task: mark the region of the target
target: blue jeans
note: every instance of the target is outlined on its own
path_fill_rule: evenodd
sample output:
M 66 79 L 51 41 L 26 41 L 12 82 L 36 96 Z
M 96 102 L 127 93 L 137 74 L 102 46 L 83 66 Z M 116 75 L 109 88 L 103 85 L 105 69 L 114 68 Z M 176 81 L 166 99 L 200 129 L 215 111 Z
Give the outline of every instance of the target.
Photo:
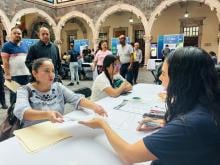
M 23 75 L 21 76 L 12 76 L 12 80 L 20 84 L 21 85 L 25 85 L 29 83 L 30 76 L 28 75 Z M 11 104 L 16 102 L 16 93 L 15 93 L 11 91 L 10 94 L 10 102 Z
M 126 64 L 122 64 L 120 69 L 120 73 L 122 77 L 126 79 L 129 83 L 133 84 L 133 73 L 132 69 L 130 70 L 128 70 L 128 68 L 130 64 L 131 63 L 124 63 Z
M 69 66 L 71 75 L 71 81 L 73 84 L 75 79 L 77 83 L 78 81 L 79 83 L 79 77 L 78 70 L 79 66 L 78 62 L 70 62 Z

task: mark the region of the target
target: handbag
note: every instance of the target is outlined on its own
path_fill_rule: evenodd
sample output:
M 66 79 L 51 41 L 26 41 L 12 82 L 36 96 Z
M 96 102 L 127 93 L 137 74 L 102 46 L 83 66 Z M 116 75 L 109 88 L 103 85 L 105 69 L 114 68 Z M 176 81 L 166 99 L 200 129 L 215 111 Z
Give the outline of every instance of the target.
M 15 104 L 14 102 L 9 108 L 8 111 L 7 115 L 5 119 L 1 125 L 0 126 L 0 141 L 6 140 L 7 139 L 15 135 L 13 135 L 14 130 L 20 129 L 22 126 L 22 124 L 19 119 L 16 118 L 13 113 L 14 108 Z
M 22 128 L 23 127 L 23 123 L 14 115 L 13 111 L 15 106 L 15 101 L 14 104 L 13 102 L 9 108 L 8 108 L 6 117 L 2 124 L 0 126 L 0 142 L 14 136 L 13 132 L 18 129 Z M 30 98 L 32 94 L 30 87 L 28 87 L 27 85 L 23 87 L 28 90 L 28 95 L 29 101 L 30 103 Z

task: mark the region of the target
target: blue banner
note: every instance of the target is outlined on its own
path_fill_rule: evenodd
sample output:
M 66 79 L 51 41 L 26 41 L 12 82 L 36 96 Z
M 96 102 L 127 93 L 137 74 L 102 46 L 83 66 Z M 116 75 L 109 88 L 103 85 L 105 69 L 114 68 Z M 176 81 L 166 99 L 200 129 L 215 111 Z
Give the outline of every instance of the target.
M 162 56 L 162 51 L 165 47 L 167 45 L 171 51 L 174 50 L 179 47 L 183 47 L 184 43 L 184 34 L 175 34 L 171 35 L 163 35 L 162 37 L 162 35 L 158 37 L 158 58 L 162 58 L 163 54 Z
M 27 38 L 23 38 L 22 41 L 24 43 L 28 46 L 29 49 L 30 47 L 31 46 L 38 42 L 40 40 L 38 39 L 33 39 Z
M 80 47 L 83 46 L 87 46 L 85 45 L 89 46 L 89 40 L 87 39 L 82 39 L 78 40 L 74 40 L 74 49 L 79 52 L 80 52 Z
M 162 51 L 164 43 L 164 36 L 160 35 L 158 38 L 157 51 L 157 58 L 160 59 L 161 59 L 163 55 L 162 56 Z

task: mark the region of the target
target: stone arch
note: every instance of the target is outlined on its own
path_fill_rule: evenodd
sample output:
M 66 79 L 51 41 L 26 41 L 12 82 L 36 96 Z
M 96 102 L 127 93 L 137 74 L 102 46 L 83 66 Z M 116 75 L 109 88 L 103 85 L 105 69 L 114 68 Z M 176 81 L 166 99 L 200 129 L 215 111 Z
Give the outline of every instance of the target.
M 91 30 L 93 35 L 93 40 L 95 35 L 96 35 L 95 28 L 94 24 L 91 18 L 85 14 L 81 12 L 77 11 L 73 11 L 71 12 L 70 12 L 61 17 L 60 21 L 58 23 L 56 31 L 56 37 L 59 41 L 61 37 L 61 32 L 62 28 L 68 20 L 69 20 L 74 17 L 83 19 L 89 26 Z M 95 43 L 94 39 L 93 42 L 94 43 Z
M 4 11 L 0 10 L 0 15 L 1 19 L 0 19 L 7 33 L 8 36 L 10 33 L 10 29 L 11 25 L 9 20 L 7 16 Z
M 156 7 L 156 8 L 152 13 L 149 19 L 147 30 L 146 32 L 148 32 L 145 34 L 150 35 L 151 33 L 151 29 L 152 31 L 153 24 L 156 19 L 161 13 L 164 10 L 170 6 L 174 4 L 179 2 L 183 2 L 183 0 L 172 0 L 166 1 L 164 0 L 161 4 Z M 188 0 L 194 2 L 204 3 L 209 6 L 212 11 L 215 9 L 216 9 L 217 13 L 217 17 L 220 23 L 220 2 L 217 0 Z
M 139 9 L 134 6 L 128 4 L 120 3 L 121 4 L 117 4 L 113 6 L 112 6 L 104 11 L 98 19 L 96 23 L 96 35 L 95 37 L 97 41 L 99 32 L 100 29 L 102 24 L 106 19 L 107 17 L 116 12 L 121 11 L 127 11 L 132 13 L 136 15 L 141 21 L 143 25 L 145 31 L 146 33 L 147 27 L 148 22 L 143 12 Z
M 56 23 L 55 22 L 51 16 L 49 15 L 44 11 L 37 8 L 25 8 L 27 9 L 23 9 L 17 12 L 16 14 L 12 19 L 11 23 L 11 27 L 15 26 L 18 19 L 19 19 L 23 16 L 28 14 L 37 13 L 41 16 L 46 19 L 46 20 L 49 24 L 50 26 L 51 24 L 54 34 L 55 34 Z

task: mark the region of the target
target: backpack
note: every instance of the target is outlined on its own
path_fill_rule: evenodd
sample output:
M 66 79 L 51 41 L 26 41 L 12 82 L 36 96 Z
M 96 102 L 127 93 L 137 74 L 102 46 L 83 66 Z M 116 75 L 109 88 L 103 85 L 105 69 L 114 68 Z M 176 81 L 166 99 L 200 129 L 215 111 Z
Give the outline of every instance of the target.
M 13 111 L 14 111 L 15 103 L 17 101 L 14 101 L 10 106 L 7 111 L 7 114 L 5 119 L 1 125 L 0 126 L 0 142 L 14 136 L 13 133 L 16 130 L 22 128 L 23 124 L 14 114 Z M 23 86 L 28 90 L 28 98 L 30 98 L 32 94 L 31 89 L 31 88 L 26 85 L 27 86 Z
M 91 95 L 91 89 L 87 87 L 84 87 L 80 88 L 74 91 L 75 93 L 84 95 L 86 97 L 90 97 Z

